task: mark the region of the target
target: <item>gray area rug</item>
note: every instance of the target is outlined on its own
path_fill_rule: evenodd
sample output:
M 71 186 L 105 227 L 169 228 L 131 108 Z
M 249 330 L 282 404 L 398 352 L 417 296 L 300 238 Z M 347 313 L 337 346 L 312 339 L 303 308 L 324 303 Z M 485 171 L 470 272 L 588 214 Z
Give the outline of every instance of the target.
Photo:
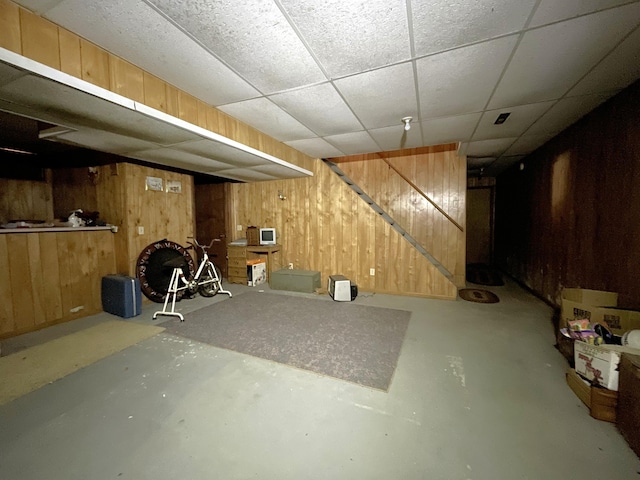
M 410 311 L 382 308 L 287 295 L 253 292 L 248 292 L 185 315 L 184 323 L 175 318 L 162 324 L 167 332 L 219 347 L 288 365 L 385 391 L 389 388 L 411 314 Z

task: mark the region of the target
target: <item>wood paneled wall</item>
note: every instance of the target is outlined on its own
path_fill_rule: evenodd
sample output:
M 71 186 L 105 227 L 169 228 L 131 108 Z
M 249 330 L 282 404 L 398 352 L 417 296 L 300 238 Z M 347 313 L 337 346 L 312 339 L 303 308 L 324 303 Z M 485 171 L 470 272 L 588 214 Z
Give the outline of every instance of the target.
M 57 323 L 76 319 L 102 311 L 101 296 L 101 277 L 115 271 L 115 250 L 114 235 L 109 231 L 91 231 L 0 234 L 0 264 L 4 277 L 0 285 L 0 338 L 16 335 Z
M 244 237 L 244 231 L 236 233 L 236 226 L 276 227 L 278 236 L 278 243 L 282 243 L 281 261 L 283 265 L 293 263 L 295 268 L 320 271 L 324 287 L 329 275 L 342 274 L 354 281 L 364 291 L 453 299 L 457 296 L 457 289 L 425 258 L 421 255 L 321 161 L 314 165 L 314 176 L 310 178 L 249 184 L 228 184 L 227 232 L 235 232 L 238 237 Z M 439 165 L 440 191 L 432 193 L 464 223 L 464 200 L 466 184 L 466 159 L 457 159 L 456 165 L 449 166 L 450 150 L 432 153 L 431 161 Z M 376 161 L 365 159 L 339 165 L 363 172 L 366 179 L 361 186 L 367 191 L 390 188 L 382 183 L 388 179 L 388 167 L 382 168 Z M 464 233 L 461 242 L 456 239 L 449 253 L 449 239 L 432 230 L 434 240 L 440 236 L 440 254 L 449 260 L 456 273 L 464 275 Z M 396 160 L 416 173 L 416 177 L 426 180 L 431 170 L 423 155 L 410 155 Z M 412 203 L 413 197 L 402 198 L 392 190 L 387 190 L 389 202 L 395 204 L 394 209 L 410 218 L 418 210 Z M 429 229 L 429 220 L 414 219 L 420 228 Z M 443 178 L 450 167 L 456 180 L 447 178 L 446 187 Z M 375 268 L 376 276 L 370 276 L 369 268 Z M 279 191 L 285 196 L 285 200 L 279 200 Z M 448 191 L 454 185 L 450 196 Z
M 566 130 L 524 161 L 525 167 L 521 172 L 517 165 L 498 177 L 496 197 L 496 256 L 500 265 L 516 278 L 553 304 L 559 305 L 562 287 L 578 287 L 619 292 L 619 305 L 631 308 L 640 308 L 640 294 L 638 290 L 638 269 L 640 258 L 640 81 L 631 86 Z
M 9 0 L 0 0 L 0 46 L 59 70 L 152 107 L 188 122 L 217 133 L 309 170 L 313 159 L 237 120 L 166 82 L 53 23 L 18 6 Z
M 17 219 L 36 219 L 48 221 L 54 219 L 51 182 L 51 172 L 47 170 L 45 174 L 47 180 L 43 181 L 33 181 L 6 179 L 0 178 L 0 224 L 4 224 L 10 220 Z

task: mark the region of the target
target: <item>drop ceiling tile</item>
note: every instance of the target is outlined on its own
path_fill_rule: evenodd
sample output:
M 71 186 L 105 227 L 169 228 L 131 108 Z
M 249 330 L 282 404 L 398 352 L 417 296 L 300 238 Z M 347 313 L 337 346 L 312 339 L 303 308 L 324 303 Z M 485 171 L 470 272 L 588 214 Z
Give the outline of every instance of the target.
M 220 110 L 278 140 L 283 141 L 289 141 L 302 139 L 316 137 L 314 133 L 272 102 L 265 98 L 258 98 L 236 103 L 230 104 L 219 107 Z
M 381 151 L 378 146 L 368 133 L 363 131 L 364 132 L 359 132 L 330 136 L 324 138 L 329 142 L 346 155 L 351 155 L 363 153 L 367 153 Z
M 559 100 L 553 107 L 536 121 L 526 132 L 527 135 L 556 135 L 574 123 L 602 103 L 608 99 L 611 95 L 598 94 L 600 95 L 589 95 L 577 97 L 570 97 Z
M 403 117 L 410 116 L 417 118 L 417 106 L 415 86 L 412 64 L 409 62 L 337 80 L 333 82 L 349 104 L 356 115 L 366 128 L 379 128 L 398 124 Z
M 453 2 L 449 0 L 411 1 L 411 7 L 413 18 L 413 32 L 416 56 L 420 56 L 516 32 L 523 28 L 536 2 L 535 0 L 520 0 L 516 2 L 509 0 L 492 0 L 480 2 L 476 0 L 460 0 Z
M 424 58 L 416 61 L 419 83 L 420 106 L 422 119 L 463 114 L 482 111 L 486 105 L 495 86 L 516 44 L 518 36 L 514 35 L 488 42 L 458 49 Z
M 420 125 L 414 124 L 408 132 L 404 132 L 404 125 L 399 124 L 395 126 L 369 130 L 369 133 L 382 151 L 389 151 L 398 150 L 406 148 L 416 148 L 423 145 L 422 140 Z
M 605 92 L 610 90 L 624 89 L 640 77 L 640 28 L 638 28 L 630 35 L 610 54 L 590 72 L 573 88 L 567 93 L 571 96 Z
M 214 172 L 216 176 L 220 176 L 224 178 L 245 182 L 266 181 L 278 179 L 272 175 L 253 170 L 254 169 L 230 169 L 228 170 L 216 171 Z
M 331 78 L 335 78 L 407 60 L 411 57 L 406 6 L 405 0 L 329 0 L 321 2 L 314 0 L 281 0 L 282 5 L 299 30 L 302 36 Z
M 486 111 L 483 115 L 477 128 L 473 136 L 473 141 L 510 137 L 517 137 L 525 133 L 531 125 L 554 105 L 555 101 L 539 103 Z M 498 125 L 494 124 L 498 116 L 503 113 L 511 113 L 504 123 Z
M 629 0 L 564 0 L 560 1 L 556 0 L 542 0 L 537 8 L 529 26 L 534 27 L 571 18 L 624 4 L 629 2 Z
M 254 167 L 250 169 L 253 172 L 258 172 L 270 176 L 274 179 L 279 179 L 300 178 L 306 176 L 305 174 L 290 169 L 284 166 L 276 164 L 268 164 Z
M 230 164 L 221 162 L 189 153 L 162 147 L 161 149 L 149 150 L 130 153 L 129 156 L 134 158 L 172 166 L 179 166 L 183 168 L 188 165 L 191 168 L 205 169 L 210 172 L 228 169 Z
M 538 135 L 524 135 L 518 138 L 504 153 L 505 156 L 522 155 L 527 155 L 535 151 L 535 150 L 543 145 L 553 137 L 553 135 L 542 134 Z
M 270 93 L 327 80 L 321 70 L 275 2 L 271 1 L 251 2 L 242 2 L 235 0 L 221 0 L 214 2 L 207 0 L 197 0 L 186 2 L 179 0 L 148 0 L 186 32 L 195 38 L 264 94 Z
M 326 83 L 270 96 L 270 99 L 312 131 L 319 136 L 323 136 L 354 131 L 362 130 L 362 126 L 332 84 Z
M 36 13 L 41 14 L 47 11 L 63 1 L 61 0 L 11 0 L 16 3 Z
M 526 32 L 499 85 L 490 103 L 489 108 L 499 108 L 507 106 L 532 103 L 560 98 L 637 25 L 640 18 L 640 2 L 630 5 L 589 15 L 547 26 Z
M 306 139 L 284 142 L 291 147 L 313 158 L 329 158 L 341 156 L 345 155 L 325 140 L 321 138 L 312 138 L 310 139 Z
M 486 157 L 493 156 L 498 157 L 502 155 L 517 138 L 503 138 L 501 139 L 482 140 L 480 141 L 468 142 L 466 146 L 466 150 L 465 154 L 468 156 L 479 157 Z
M 181 143 L 172 146 L 173 149 L 182 151 L 196 155 L 221 161 L 227 164 L 239 167 L 251 167 L 270 163 L 266 159 L 252 155 L 236 148 L 231 147 L 209 139 Z
M 435 145 L 448 143 L 469 141 L 478 122 L 482 114 L 480 113 L 473 113 L 473 114 L 436 118 L 425 121 L 421 123 L 424 145 Z
M 100 130 L 86 128 L 79 130 L 52 137 L 51 140 L 75 145 L 100 151 L 126 156 L 126 153 L 144 150 L 158 148 L 157 144 L 122 135 Z
M 257 91 L 230 69 L 187 36 L 151 7 L 140 1 L 114 0 L 107 2 L 96 0 L 65 0 L 44 15 L 48 19 L 74 32 L 113 53 L 210 104 L 217 105 L 259 96 Z

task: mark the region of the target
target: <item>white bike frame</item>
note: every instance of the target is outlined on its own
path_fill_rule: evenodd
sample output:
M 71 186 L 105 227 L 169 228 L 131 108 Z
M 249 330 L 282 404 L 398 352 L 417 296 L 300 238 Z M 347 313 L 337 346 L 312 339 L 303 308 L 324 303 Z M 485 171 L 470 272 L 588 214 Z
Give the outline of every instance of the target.
M 194 251 L 197 246 L 203 251 L 203 256 L 198 268 L 192 280 L 187 280 L 181 267 L 174 268 L 169 284 L 169 286 L 162 310 L 154 313 L 153 319 L 160 315 L 167 316 L 175 316 L 179 318 L 181 322 L 184 321 L 184 316 L 180 313 L 175 311 L 175 305 L 177 298 L 178 292 L 190 288 L 194 288 L 211 283 L 217 283 L 219 288 L 216 294 L 221 293 L 228 294 L 231 299 L 232 293 L 223 289 L 220 277 L 218 275 L 217 269 L 214 264 L 210 261 L 207 251 L 213 243 L 213 239 L 209 246 L 200 245 L 194 237 L 188 237 L 194 239 Z M 200 281 L 200 277 L 205 268 L 210 265 L 214 277 L 208 280 Z M 167 309 L 170 297 L 171 299 L 171 310 Z M 184 286 L 179 286 L 181 282 Z

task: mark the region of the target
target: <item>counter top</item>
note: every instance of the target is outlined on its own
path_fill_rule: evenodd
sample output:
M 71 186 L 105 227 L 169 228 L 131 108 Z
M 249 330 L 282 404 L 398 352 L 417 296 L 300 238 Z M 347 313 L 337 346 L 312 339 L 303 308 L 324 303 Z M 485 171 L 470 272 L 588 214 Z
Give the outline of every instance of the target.
M 0 234 L 30 233 L 64 232 L 89 231 L 99 231 L 110 230 L 113 228 L 110 226 L 97 226 L 93 227 L 55 227 L 33 228 L 26 227 L 22 228 L 14 228 L 10 229 L 0 228 Z

